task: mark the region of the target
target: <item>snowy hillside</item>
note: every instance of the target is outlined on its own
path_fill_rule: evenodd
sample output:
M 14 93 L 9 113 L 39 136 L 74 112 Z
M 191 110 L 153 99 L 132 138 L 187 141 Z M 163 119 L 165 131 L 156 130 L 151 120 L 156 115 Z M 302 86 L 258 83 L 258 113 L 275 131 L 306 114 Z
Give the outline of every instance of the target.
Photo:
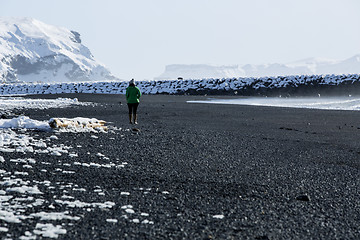
M 218 78 L 247 77 L 281 76 L 300 75 L 346 74 L 351 74 L 360 73 L 360 54 L 345 60 L 341 61 L 317 58 L 311 58 L 286 64 L 280 64 L 276 63 L 272 64 L 254 65 L 249 64 L 241 66 L 237 65 L 229 66 L 221 66 L 192 64 L 188 65 L 182 64 L 175 64 L 166 66 L 164 73 L 154 79 L 157 80 L 165 80 L 176 79 L 181 76 L 184 79 Z
M 61 27 L 52 26 L 31 18 L 16 18 L 0 17 L 0 80 L 3 82 L 58 82 L 73 81 L 114 80 L 116 79 L 105 66 L 96 61 L 88 48 L 81 44 L 80 34 Z

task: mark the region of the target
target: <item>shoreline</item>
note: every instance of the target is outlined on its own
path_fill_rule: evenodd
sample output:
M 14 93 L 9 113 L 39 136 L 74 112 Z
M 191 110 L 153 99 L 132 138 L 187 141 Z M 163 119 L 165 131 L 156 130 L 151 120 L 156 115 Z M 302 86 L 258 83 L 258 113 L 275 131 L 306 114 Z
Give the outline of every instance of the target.
M 92 117 L 106 121 L 121 130 L 104 134 L 97 134 L 95 139 L 89 133 L 73 134 L 63 133 L 57 134 L 56 144 L 65 143 L 72 146 L 78 157 L 74 159 L 63 156 L 59 157 L 51 156 L 44 159 L 52 165 L 36 165 L 25 179 L 47 180 L 75 184 L 85 189 L 84 194 L 68 190 L 67 194 L 83 201 L 111 201 L 116 204 L 108 212 L 96 209 L 89 212 L 80 208 L 74 209 L 54 204 L 56 211 L 66 210 L 77 216 L 83 216 L 80 220 L 66 226 L 67 233 L 58 238 L 91 239 L 101 238 L 152 239 L 202 239 L 206 238 L 225 239 L 233 238 L 242 239 L 355 239 L 360 237 L 358 226 L 360 211 L 359 193 L 360 189 L 360 136 L 360 112 L 253 106 L 242 105 L 188 104 L 185 100 L 202 100 L 210 96 L 143 95 L 139 108 L 139 124 L 134 126 L 127 123 L 127 109 L 124 95 L 63 94 L 59 95 L 25 96 L 32 98 L 76 97 L 81 101 L 98 102 L 98 106 L 85 106 L 60 109 L 34 110 L 21 110 L 25 115 L 41 121 L 50 117 Z M 110 162 L 117 164 L 127 163 L 124 168 L 89 168 L 72 165 L 74 161 L 83 163 L 90 162 L 101 164 Z M 50 204 L 64 194 L 60 189 L 47 191 L 45 199 Z M 66 169 L 77 174 L 56 174 L 57 161 L 67 162 Z M 104 195 L 91 195 L 97 185 L 103 190 Z M 44 137 L 53 134 L 38 132 L 29 134 Z M 5 159 L 14 158 L 12 153 L 3 153 Z M 12 171 L 14 166 L 6 164 L 7 171 Z M 116 219 L 116 223 L 110 224 L 105 219 Z M 128 205 L 132 205 L 132 211 L 122 209 Z M 130 131 L 134 127 L 139 128 L 141 132 Z M 141 224 L 146 219 L 154 224 Z M 41 168 L 46 168 L 48 173 L 41 173 Z M 19 229 L 27 229 L 26 222 Z M 98 153 L 104 154 L 106 158 L 99 157 Z M 39 206 L 38 211 L 47 207 Z

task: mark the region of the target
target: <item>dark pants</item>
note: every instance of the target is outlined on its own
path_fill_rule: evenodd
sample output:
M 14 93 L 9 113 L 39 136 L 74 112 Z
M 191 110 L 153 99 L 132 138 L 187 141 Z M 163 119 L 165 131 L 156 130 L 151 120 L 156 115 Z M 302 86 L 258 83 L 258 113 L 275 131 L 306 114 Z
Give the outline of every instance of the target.
M 137 110 L 139 103 L 128 103 L 129 114 L 133 114 L 136 115 L 137 111 Z

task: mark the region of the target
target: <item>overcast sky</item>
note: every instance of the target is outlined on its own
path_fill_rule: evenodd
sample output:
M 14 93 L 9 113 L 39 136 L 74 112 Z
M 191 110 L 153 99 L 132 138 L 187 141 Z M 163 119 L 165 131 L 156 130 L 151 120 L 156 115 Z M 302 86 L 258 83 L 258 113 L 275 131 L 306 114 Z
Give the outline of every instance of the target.
M 360 0 L 354 0 L 30 0 L 0 0 L 0 16 L 21 16 L 32 17 L 49 24 L 65 27 L 79 32 L 83 42 L 91 51 L 97 60 L 106 65 L 114 75 L 122 79 L 151 79 L 161 74 L 168 64 L 213 64 L 218 65 L 278 63 L 287 63 L 311 57 L 317 57 L 343 60 L 360 53 Z

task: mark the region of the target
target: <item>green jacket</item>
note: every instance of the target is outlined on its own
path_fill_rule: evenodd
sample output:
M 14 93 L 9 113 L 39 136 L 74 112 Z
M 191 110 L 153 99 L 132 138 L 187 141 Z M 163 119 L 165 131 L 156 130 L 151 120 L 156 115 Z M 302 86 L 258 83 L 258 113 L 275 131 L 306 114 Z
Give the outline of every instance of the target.
M 129 86 L 128 88 L 127 86 L 126 93 L 126 97 L 127 103 L 139 103 L 139 100 L 141 96 L 141 93 L 139 88 L 135 86 Z

